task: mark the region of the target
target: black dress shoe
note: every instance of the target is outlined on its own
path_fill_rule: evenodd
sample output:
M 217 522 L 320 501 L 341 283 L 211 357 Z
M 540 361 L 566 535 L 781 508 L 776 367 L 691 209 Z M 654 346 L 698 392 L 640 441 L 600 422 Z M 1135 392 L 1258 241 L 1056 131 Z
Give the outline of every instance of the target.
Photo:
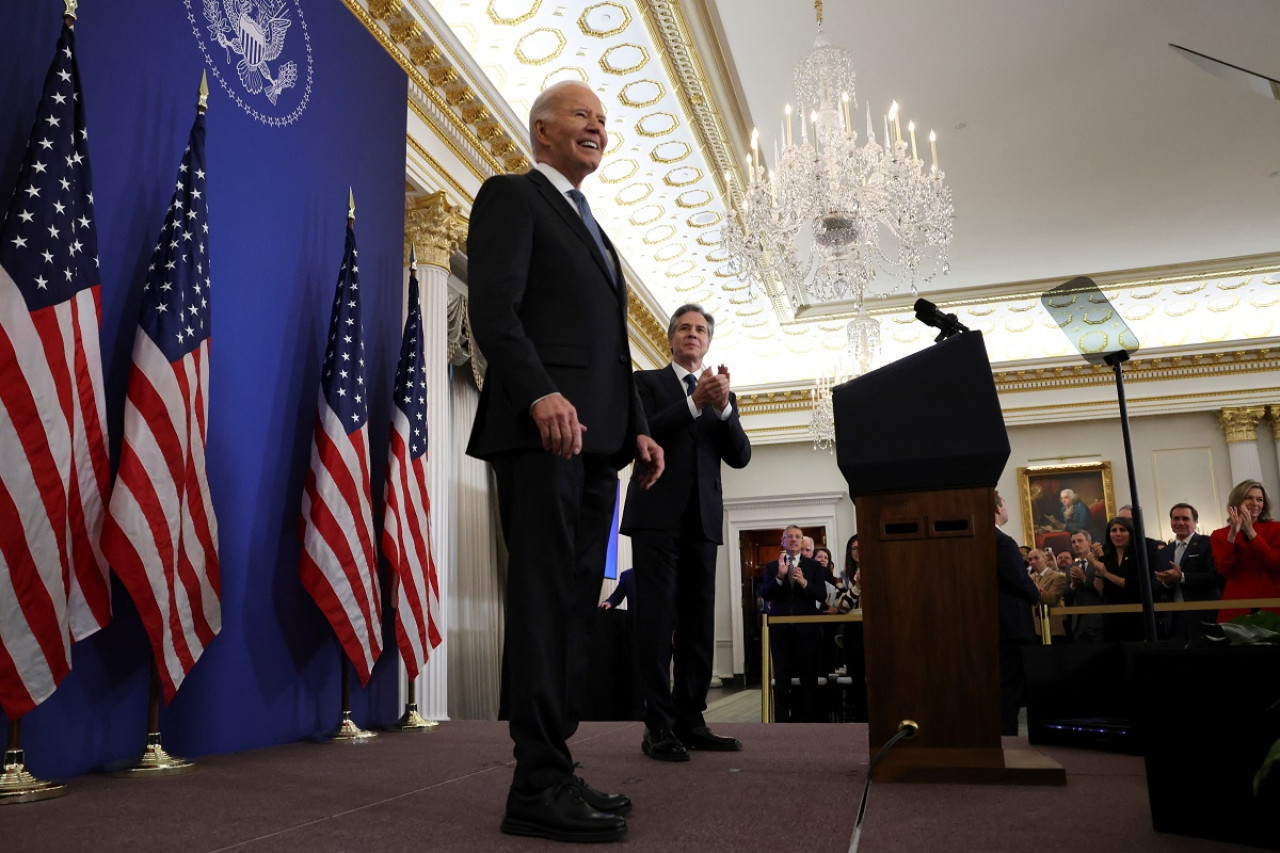
M 576 787 L 586 804 L 600 812 L 605 812 L 617 815 L 625 815 L 631 811 L 632 803 L 626 795 L 614 793 L 605 793 L 593 788 L 581 777 L 575 776 L 570 784 Z
M 736 751 L 741 751 L 743 747 L 740 741 L 734 737 L 716 735 L 705 726 L 701 726 L 683 732 L 678 736 L 680 740 L 688 750 L 719 751 L 723 752 Z
M 685 762 L 690 760 L 685 746 L 670 729 L 652 730 L 647 728 L 642 743 L 642 750 L 644 754 L 657 760 L 676 762 Z
M 567 842 L 607 842 L 623 839 L 627 832 L 627 824 L 624 818 L 596 810 L 589 805 L 574 782 L 567 782 L 531 795 L 518 794 L 514 790 L 508 794 L 506 814 L 501 824 L 501 831 L 506 834 L 547 838 Z

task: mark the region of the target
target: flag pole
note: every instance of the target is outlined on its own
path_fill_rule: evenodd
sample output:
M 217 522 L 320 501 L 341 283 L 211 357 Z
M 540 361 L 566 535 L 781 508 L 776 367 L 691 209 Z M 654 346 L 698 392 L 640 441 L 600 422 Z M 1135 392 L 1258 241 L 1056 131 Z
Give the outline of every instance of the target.
M 327 740 L 331 743 L 354 745 L 366 743 L 377 736 L 376 732 L 361 729 L 352 719 L 349 703 L 349 667 L 345 651 L 339 645 L 341 676 L 341 721 L 337 729 L 327 736 Z
M 187 759 L 171 755 L 163 748 L 159 722 L 159 713 L 161 698 L 161 684 L 158 666 L 153 651 L 150 670 L 148 717 L 146 743 L 141 756 L 134 762 L 118 762 L 109 766 L 107 774 L 118 777 L 176 775 L 195 770 L 195 764 Z M 198 115 L 207 112 L 208 87 L 207 82 L 207 71 L 202 71 L 196 107 Z
M 29 773 L 25 766 L 25 754 L 20 741 L 21 717 L 9 720 L 6 747 L 0 772 L 0 805 L 33 802 L 57 798 L 68 794 L 68 786 L 62 783 L 42 780 Z M 78 0 L 66 0 L 63 18 L 64 26 L 71 29 L 74 25 Z
M 21 719 L 9 721 L 7 746 L 3 761 L 3 770 L 0 774 L 0 805 L 34 802 L 61 797 L 69 792 L 66 784 L 38 779 L 25 769 L 25 755 L 20 743 Z
M 407 694 L 405 707 L 402 716 L 391 728 L 404 732 L 427 732 L 436 730 L 439 726 L 439 721 L 428 720 L 419 713 L 416 697 L 416 686 L 414 677 L 407 677 Z M 411 242 L 409 260 L 410 275 L 413 276 L 417 269 L 416 254 L 415 248 Z

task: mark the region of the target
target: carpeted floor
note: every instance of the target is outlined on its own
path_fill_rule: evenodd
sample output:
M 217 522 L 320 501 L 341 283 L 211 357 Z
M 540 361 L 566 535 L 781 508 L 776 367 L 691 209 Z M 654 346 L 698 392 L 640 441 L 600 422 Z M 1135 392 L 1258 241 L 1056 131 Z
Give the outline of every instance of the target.
M 14 853 L 64 851 L 182 851 L 509 851 L 566 849 L 563 845 L 501 835 L 498 828 L 510 775 L 510 745 L 502 722 L 451 722 L 428 734 L 385 733 L 362 747 L 301 743 L 200 759 L 195 773 L 158 779 L 119 779 L 96 774 L 71 780 L 71 793 L 62 799 L 0 808 L 0 849 Z M 717 723 L 716 731 L 740 737 L 746 748 L 742 753 L 696 753 L 686 765 L 655 762 L 641 755 L 642 723 L 584 723 L 572 747 L 582 775 L 598 788 L 627 793 L 635 803 L 625 850 L 638 851 L 847 851 L 854 839 L 854 820 L 868 765 L 865 725 L 766 725 L 758 723 Z M 1247 848 L 1154 833 L 1151 827 L 1141 758 L 1057 748 L 1047 751 L 1068 769 L 1066 788 L 1010 788 L 949 785 L 872 785 L 859 851 L 1087 851 L 1160 850 L 1196 852 Z

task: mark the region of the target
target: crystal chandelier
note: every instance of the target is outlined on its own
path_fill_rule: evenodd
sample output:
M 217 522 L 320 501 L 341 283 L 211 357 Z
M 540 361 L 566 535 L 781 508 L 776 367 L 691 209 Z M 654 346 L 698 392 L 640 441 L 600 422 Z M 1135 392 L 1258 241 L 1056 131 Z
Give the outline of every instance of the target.
M 818 30 L 812 51 L 795 67 L 796 110 L 787 104 L 774 146 L 773 169 L 765 169 L 758 131 L 753 131 L 744 187 L 727 180 L 729 209 L 723 234 L 734 274 L 770 294 L 786 293 L 794 306 L 817 303 L 847 303 L 856 316 L 849 324 L 849 347 L 831 377 L 820 377 L 812 392 L 815 408 L 811 431 L 816 446 L 829 449 L 834 430 L 830 412 L 830 387 L 870 369 L 879 353 L 879 326 L 865 311 L 866 298 L 893 294 L 904 281 L 914 297 L 919 286 L 948 271 L 947 248 L 952 236 L 953 202 L 937 160 L 936 134 L 929 132 L 930 164 L 927 170 L 917 147 L 915 122 L 907 122 L 905 136 L 896 100 L 882 119 L 883 144 L 878 142 L 869 104 L 866 110 L 866 139 L 862 143 L 852 121 L 857 112 L 852 59 L 847 51 L 828 42 L 823 29 L 821 0 L 815 0 Z M 843 368 L 857 371 L 840 377 Z

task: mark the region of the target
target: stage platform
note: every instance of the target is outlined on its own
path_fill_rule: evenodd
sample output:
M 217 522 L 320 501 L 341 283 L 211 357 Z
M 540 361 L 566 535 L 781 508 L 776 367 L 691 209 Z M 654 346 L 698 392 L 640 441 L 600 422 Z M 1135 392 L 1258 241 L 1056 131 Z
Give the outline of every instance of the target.
M 715 723 L 716 731 L 742 739 L 742 753 L 695 753 L 687 764 L 662 763 L 645 758 L 639 749 L 644 726 L 639 722 L 584 723 L 572 745 L 582 775 L 599 789 L 628 793 L 635 805 L 623 850 L 661 853 L 720 851 L 863 851 L 867 853 L 965 851 L 1208 851 L 1249 849 L 1152 831 L 1142 758 L 1066 748 L 1042 749 L 1067 768 L 1067 787 L 873 784 L 860 836 L 855 839 L 855 819 L 869 761 L 865 724 L 766 725 L 757 722 Z M 201 851 L 516 851 L 566 849 L 566 845 L 501 835 L 498 829 L 510 776 L 511 749 L 504 722 L 448 722 L 430 734 L 383 733 L 367 745 L 343 746 L 304 742 L 199 759 L 195 772 L 166 778 L 124 779 L 95 774 L 72 779 L 70 793 L 61 799 L 0 807 L 0 835 L 10 853 L 62 851 L 197 853 Z M 1027 746 L 1024 738 L 1006 738 L 1006 747 Z

